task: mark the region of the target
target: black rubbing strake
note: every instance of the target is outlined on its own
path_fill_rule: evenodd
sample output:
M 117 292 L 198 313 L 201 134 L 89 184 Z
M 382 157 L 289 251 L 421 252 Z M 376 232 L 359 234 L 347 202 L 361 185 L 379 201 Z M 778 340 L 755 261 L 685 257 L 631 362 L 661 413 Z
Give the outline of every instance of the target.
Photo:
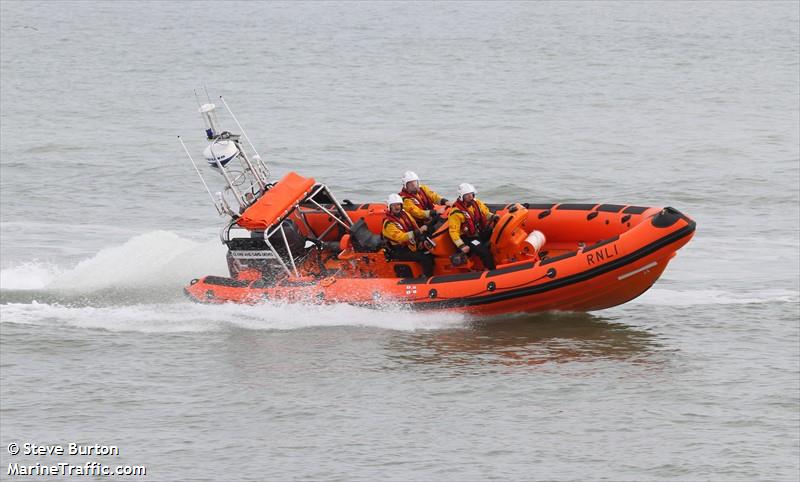
M 649 209 L 648 207 L 634 206 L 630 206 L 623 210 L 624 215 L 625 214 L 640 214 Z
M 406 278 L 399 280 L 397 284 L 426 284 L 428 280 L 428 278 L 423 275 L 422 276 L 415 278 Z
M 250 281 L 242 281 L 229 278 L 221 277 L 217 276 L 209 275 L 202 280 L 204 284 L 213 285 L 233 287 L 245 287 L 249 285 Z
M 483 272 L 469 272 L 465 273 L 450 275 L 446 275 L 436 276 L 430 279 L 430 283 L 433 284 L 444 283 L 458 281 L 462 281 L 478 279 L 482 277 Z
M 561 204 L 556 208 L 559 210 L 592 210 L 597 204 Z
M 565 253 L 561 255 L 545 259 L 540 262 L 540 266 L 543 266 L 549 264 L 566 259 L 570 258 L 576 255 L 578 251 L 570 251 L 572 252 Z
M 524 270 L 533 268 L 535 266 L 535 262 L 529 262 L 513 266 L 492 270 L 489 271 L 486 277 L 488 278 L 498 276 L 505 274 Z
M 583 249 L 583 253 L 586 253 L 603 246 L 614 242 L 618 240 L 620 236 L 615 236 L 598 242 Z
M 624 208 L 625 207 L 624 205 L 608 204 L 601 204 L 597 209 L 597 211 L 604 212 L 609 212 L 614 213 L 618 212 Z

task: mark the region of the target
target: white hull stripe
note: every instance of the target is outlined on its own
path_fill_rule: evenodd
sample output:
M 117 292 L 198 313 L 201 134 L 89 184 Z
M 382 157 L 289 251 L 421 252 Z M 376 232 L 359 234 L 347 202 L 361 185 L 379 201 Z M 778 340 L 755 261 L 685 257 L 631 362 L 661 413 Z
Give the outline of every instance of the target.
M 652 268 L 658 264 L 654 261 L 642 267 L 632 271 L 619 276 L 617 280 L 623 280 L 635 275 L 643 271 L 648 270 Z

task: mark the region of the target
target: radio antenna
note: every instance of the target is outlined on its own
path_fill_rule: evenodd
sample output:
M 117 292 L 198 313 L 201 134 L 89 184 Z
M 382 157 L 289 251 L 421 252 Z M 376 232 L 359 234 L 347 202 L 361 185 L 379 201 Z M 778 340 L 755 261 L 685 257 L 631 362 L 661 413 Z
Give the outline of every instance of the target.
M 219 97 L 229 114 L 232 118 L 236 124 L 243 136 L 247 141 L 251 148 L 255 154 L 254 158 L 260 163 L 261 161 L 261 157 L 240 123 L 228 105 L 223 96 Z
M 178 137 L 179 141 L 190 160 L 192 164 L 207 192 L 217 210 L 219 214 L 223 213 L 206 182 L 204 179 L 184 142 L 180 135 Z

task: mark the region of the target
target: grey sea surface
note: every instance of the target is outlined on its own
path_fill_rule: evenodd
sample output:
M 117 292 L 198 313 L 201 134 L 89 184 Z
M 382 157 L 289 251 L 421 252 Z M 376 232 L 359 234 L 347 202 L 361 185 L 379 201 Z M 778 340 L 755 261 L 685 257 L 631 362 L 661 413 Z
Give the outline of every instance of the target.
M 413 2 L 387 3 L 16 2 L 0 4 L 0 321 L 0 479 L 25 480 L 7 473 L 8 464 L 87 463 L 146 465 L 148 480 L 692 480 L 800 480 L 800 5 L 796 2 Z M 598 202 L 675 207 L 697 220 L 699 230 L 650 291 L 628 304 L 595 313 L 544 313 L 473 319 L 451 313 L 415 313 L 401 307 L 372 310 L 343 305 L 201 306 L 183 299 L 182 288 L 193 277 L 227 272 L 217 234 L 222 223 L 175 137 L 181 134 L 199 159 L 205 139 L 193 92 L 206 86 L 214 99 L 223 94 L 277 179 L 291 169 L 327 183 L 341 199 L 378 202 L 399 188 L 403 170 L 413 169 L 432 187 L 451 199 L 459 182 L 471 182 L 487 202 Z M 8 444 L 70 444 L 118 445 L 119 456 L 12 455 Z M 219 176 L 206 169 L 205 177 L 218 186 Z

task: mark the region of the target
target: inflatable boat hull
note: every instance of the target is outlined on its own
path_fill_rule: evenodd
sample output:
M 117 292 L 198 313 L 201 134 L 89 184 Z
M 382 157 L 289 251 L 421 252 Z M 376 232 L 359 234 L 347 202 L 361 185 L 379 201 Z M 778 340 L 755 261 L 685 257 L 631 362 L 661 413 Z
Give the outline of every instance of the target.
M 184 291 L 192 300 L 207 303 L 258 303 L 266 300 L 292 302 L 345 303 L 375 307 L 390 305 L 401 305 L 420 310 L 448 310 L 479 314 L 549 311 L 596 311 L 622 304 L 639 296 L 652 286 L 681 247 L 688 243 L 695 231 L 695 222 L 675 209 L 602 204 L 564 204 L 536 205 L 526 205 L 527 215 L 522 227 L 528 231 L 534 229 L 542 231 L 548 238 L 542 253 L 534 259 L 522 259 L 498 265 L 497 269 L 443 274 L 427 278 L 417 275 L 420 271 L 416 267 L 412 277 L 331 276 L 322 278 L 310 277 L 284 280 L 275 284 L 265 283 L 263 279 L 233 278 L 210 276 L 193 281 Z M 377 231 L 384 210 L 380 204 L 347 207 L 352 220 L 363 219 L 373 231 Z M 378 263 L 380 254 L 356 253 L 364 263 Z M 489 206 L 502 215 L 508 206 Z M 308 229 L 314 229 L 314 219 L 311 215 Z

